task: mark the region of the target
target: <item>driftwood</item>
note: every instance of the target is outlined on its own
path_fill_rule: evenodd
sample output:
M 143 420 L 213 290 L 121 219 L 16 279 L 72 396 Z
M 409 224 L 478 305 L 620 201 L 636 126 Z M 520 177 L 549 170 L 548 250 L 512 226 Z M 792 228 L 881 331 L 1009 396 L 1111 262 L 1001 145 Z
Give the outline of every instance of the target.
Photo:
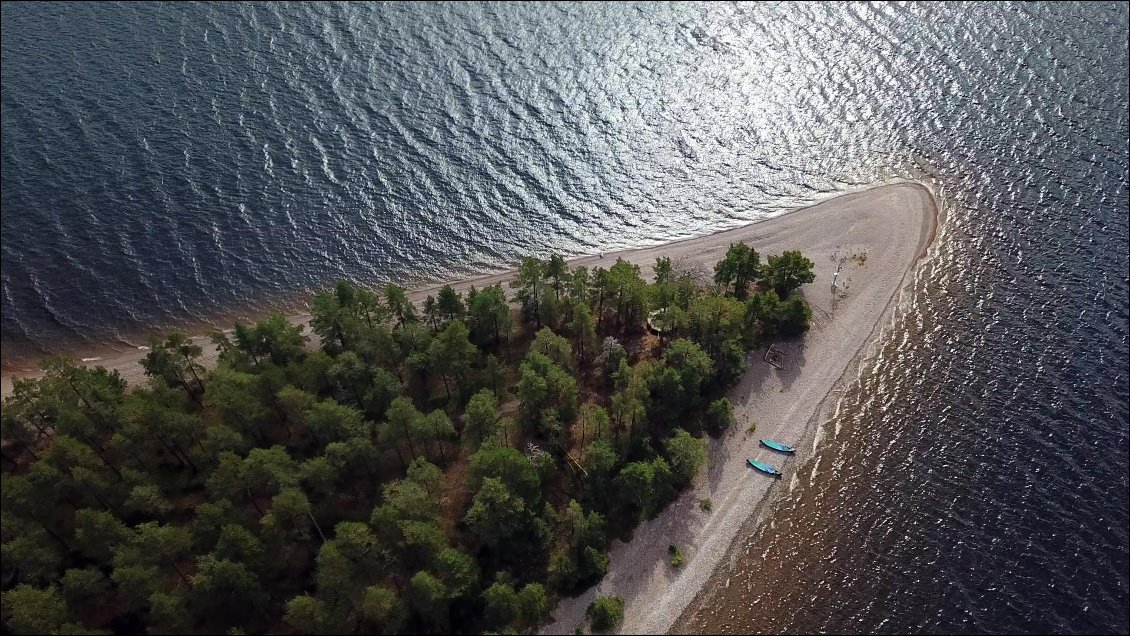
M 767 348 L 767 349 L 763 357 L 763 360 L 775 368 L 781 371 L 782 367 L 776 363 L 777 356 L 788 355 L 781 351 L 774 349 L 771 343 Z

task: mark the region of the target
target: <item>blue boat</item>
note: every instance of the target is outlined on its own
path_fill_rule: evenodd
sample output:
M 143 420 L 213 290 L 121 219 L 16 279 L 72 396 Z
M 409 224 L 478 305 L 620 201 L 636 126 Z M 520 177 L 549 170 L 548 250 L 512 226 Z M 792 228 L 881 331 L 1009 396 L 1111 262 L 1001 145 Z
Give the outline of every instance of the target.
M 794 453 L 796 449 L 792 447 L 776 441 L 767 439 L 761 439 L 759 443 L 773 450 L 784 453 Z
M 777 469 L 767 464 L 750 459 L 747 459 L 748 464 L 754 468 L 767 474 L 777 477 L 781 477 L 782 473 Z

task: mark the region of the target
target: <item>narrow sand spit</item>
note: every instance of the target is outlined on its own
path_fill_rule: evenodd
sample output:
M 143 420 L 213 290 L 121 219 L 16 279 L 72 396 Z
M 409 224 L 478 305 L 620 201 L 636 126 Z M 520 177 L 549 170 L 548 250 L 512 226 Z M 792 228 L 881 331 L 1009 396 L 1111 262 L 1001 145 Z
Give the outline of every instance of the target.
M 699 238 L 648 248 L 573 259 L 569 264 L 608 267 L 619 257 L 638 264 L 648 279 L 657 256 L 671 256 L 679 270 L 688 269 L 708 277 L 731 243 L 743 240 L 764 255 L 798 249 L 815 263 L 816 281 L 799 291 L 813 307 L 813 328 L 802 341 L 777 345 L 779 370 L 763 360 L 764 350 L 750 353 L 747 373 L 729 393 L 739 425 L 720 439 L 711 441 L 708 472 L 659 516 L 637 528 L 630 543 L 614 542 L 610 572 L 597 587 L 559 604 L 545 633 L 569 633 L 584 620 L 585 609 L 596 595 L 620 595 L 626 602 L 624 633 L 658 633 L 668 630 L 718 566 L 743 523 L 755 512 L 772 488 L 785 488 L 795 469 L 813 452 L 816 424 L 827 418 L 838 399 L 837 389 L 856 372 L 860 359 L 890 316 L 899 294 L 934 236 L 938 209 L 929 189 L 914 182 L 881 185 L 835 198 L 761 222 Z M 124 352 L 96 352 L 85 362 L 119 370 L 129 382 L 145 380 L 139 363 L 146 351 L 128 350 Z M 459 291 L 512 279 L 513 271 L 450 283 Z M 784 479 L 776 481 L 745 466 L 747 456 L 770 463 L 785 471 Z M 758 446 L 763 436 L 798 447 L 797 457 L 786 458 Z M 668 564 L 667 545 L 677 544 L 687 557 L 678 571 Z M 37 377 L 39 372 L 5 372 L 0 381 L 3 396 L 10 395 L 12 377 Z M 203 364 L 214 365 L 217 353 L 205 335 L 192 338 L 204 348 Z M 409 293 L 418 304 L 443 283 Z M 310 314 L 291 315 L 291 321 L 309 326 Z M 700 510 L 698 502 L 709 497 L 714 504 L 711 513 Z M 838 289 L 832 290 L 833 275 L 839 267 Z M 756 433 L 747 435 L 749 422 L 757 422 Z
M 554 611 L 554 622 L 542 632 L 548 634 L 570 633 L 584 621 L 586 607 L 598 595 L 620 595 L 626 602 L 622 633 L 663 633 L 671 627 L 720 564 L 745 521 L 756 512 L 771 490 L 786 488 L 796 469 L 814 452 L 816 426 L 831 415 L 844 384 L 856 375 L 859 362 L 892 314 L 899 295 L 934 236 L 939 211 L 931 193 L 921 184 L 902 183 L 882 186 L 839 197 L 759 223 L 706 237 L 633 253 L 632 260 L 643 263 L 660 253 L 710 266 L 722 256 L 730 242 L 744 240 L 764 255 L 797 248 L 815 263 L 816 281 L 800 290 L 813 308 L 813 327 L 802 341 L 777 344 L 779 370 L 763 360 L 764 350 L 750 353 L 747 372 L 729 394 L 739 424 L 720 439 L 711 441 L 707 473 L 657 517 L 639 526 L 629 543 L 614 542 L 610 570 L 602 582 L 578 597 L 564 600 Z M 779 481 L 750 469 L 745 462 L 749 457 L 781 468 L 785 475 Z M 772 438 L 798 448 L 796 457 L 787 457 L 759 446 L 760 438 Z M 679 570 L 669 565 L 667 550 L 669 544 L 680 546 L 687 560 Z M 700 510 L 699 501 L 711 498 L 712 511 Z M 842 263 L 836 292 L 831 288 L 834 273 Z M 750 422 L 757 422 L 755 433 L 747 433 Z

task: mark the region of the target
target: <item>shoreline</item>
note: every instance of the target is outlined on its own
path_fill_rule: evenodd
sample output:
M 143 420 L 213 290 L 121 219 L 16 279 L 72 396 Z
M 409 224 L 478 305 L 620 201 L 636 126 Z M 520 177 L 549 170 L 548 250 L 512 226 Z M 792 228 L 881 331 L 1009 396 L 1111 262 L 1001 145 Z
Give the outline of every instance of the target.
M 577 597 L 564 599 L 554 610 L 554 620 L 542 634 L 567 634 L 584 621 L 587 606 L 597 595 L 619 595 L 625 599 L 625 617 L 619 633 L 665 633 L 684 623 L 705 595 L 704 587 L 727 562 L 743 528 L 766 520 L 776 495 L 797 485 L 796 474 L 815 453 L 820 441 L 819 425 L 838 410 L 843 389 L 854 381 L 889 327 L 909 285 L 938 232 L 940 208 L 931 190 L 913 181 L 878 186 L 831 199 L 746 227 L 781 228 L 783 236 L 745 237 L 761 253 L 798 248 L 816 263 L 817 280 L 800 291 L 813 307 L 813 327 L 803 340 L 773 345 L 785 353 L 781 371 L 762 361 L 763 348 L 749 354 L 746 374 L 727 394 L 734 403 L 736 426 L 721 437 L 710 441 L 707 472 L 655 518 L 638 526 L 629 542 L 613 541 L 610 571 L 600 583 Z M 829 286 L 839 257 L 867 249 L 866 261 L 845 261 L 841 276 L 848 280 L 847 296 L 833 298 Z M 747 456 L 781 468 L 785 476 L 775 481 L 744 466 Z M 783 456 L 758 446 L 761 437 L 776 439 L 797 448 L 796 456 Z M 669 544 L 677 545 L 687 558 L 678 570 L 667 563 Z M 838 217 L 852 224 L 844 233 L 819 227 Z M 710 497 L 713 511 L 701 511 L 698 502 Z M 754 433 L 746 433 L 750 420 L 758 422 Z M 792 237 L 790 229 L 802 234 L 809 242 Z
M 835 390 L 849 383 L 889 322 L 908 282 L 937 233 L 939 209 L 933 193 L 922 183 L 898 179 L 834 195 L 817 203 L 730 229 L 654 246 L 569 259 L 569 266 L 609 267 L 618 257 L 640 265 L 642 276 L 650 278 L 656 256 L 668 256 L 680 267 L 708 274 L 732 242 L 745 241 L 764 255 L 798 249 L 815 263 L 816 281 L 798 291 L 813 308 L 812 328 L 802 340 L 773 345 L 785 354 L 779 370 L 762 361 L 763 349 L 750 353 L 746 372 L 729 394 L 738 424 L 720 438 L 709 440 L 709 463 L 704 475 L 656 517 L 637 526 L 629 543 L 613 541 L 610 571 L 600 583 L 577 597 L 563 599 L 553 611 L 553 621 L 542 633 L 568 633 L 585 620 L 585 609 L 596 595 L 620 595 L 626 600 L 625 619 L 619 630 L 628 633 L 664 633 L 678 621 L 719 567 L 748 520 L 764 516 L 775 482 L 744 467 L 746 456 L 772 463 L 785 473 L 775 491 L 791 486 L 796 472 L 813 454 L 818 443 L 817 426 L 840 402 Z M 140 363 L 145 350 L 129 349 L 113 353 L 92 352 L 90 364 L 117 369 L 131 385 L 146 381 Z M 513 279 L 514 269 L 456 281 L 439 282 L 410 290 L 407 296 L 417 304 L 447 283 L 460 292 Z M 787 458 L 757 447 L 760 437 L 771 437 L 798 448 L 796 456 Z M 2 369 L 0 395 L 10 396 L 13 378 L 38 377 L 42 372 Z M 218 354 L 206 334 L 191 338 L 203 347 L 202 365 L 213 367 Z M 687 559 L 678 571 L 668 564 L 667 545 L 678 545 Z M 309 328 L 309 312 L 288 314 L 289 321 Z M 843 265 L 839 281 L 847 289 L 830 290 L 836 265 Z M 702 511 L 697 503 L 709 497 L 714 504 L 711 512 Z M 751 419 L 758 424 L 755 433 L 746 433 Z
M 309 328 L 310 311 L 313 295 L 298 291 L 280 300 L 256 302 L 250 307 L 210 313 L 189 325 L 175 325 L 135 331 L 123 331 L 117 338 L 97 344 L 66 346 L 54 354 L 65 357 L 85 366 L 99 366 L 119 370 L 129 383 L 145 382 L 140 363 L 147 350 L 140 348 L 150 335 L 165 334 L 175 329 L 187 334 L 192 342 L 203 347 L 204 351 L 201 361 L 206 367 L 216 364 L 217 355 L 208 335 L 217 329 L 230 334 L 235 322 L 253 323 L 279 311 L 291 322 L 305 326 L 304 334 L 314 336 Z M 579 255 L 566 259 L 571 268 L 580 265 L 609 267 L 619 257 L 639 263 L 645 275 L 650 275 L 655 256 L 673 254 L 678 248 L 692 244 L 709 244 L 727 237 L 832 201 L 882 188 L 904 185 L 925 186 L 915 181 L 896 179 L 845 191 L 828 193 L 817 202 L 787 211 L 770 218 L 750 222 L 733 228 L 718 230 L 705 235 L 662 243 L 657 245 L 624 249 L 599 255 Z M 478 287 L 511 280 L 516 272 L 513 268 L 469 277 L 432 282 L 408 290 L 408 297 L 419 305 L 428 294 L 434 294 L 446 283 L 462 293 L 472 285 Z M 19 354 L 0 363 L 0 397 L 11 396 L 13 379 L 38 378 L 44 376 L 38 364 L 51 354 Z M 650 260 L 639 257 L 642 253 L 650 256 Z

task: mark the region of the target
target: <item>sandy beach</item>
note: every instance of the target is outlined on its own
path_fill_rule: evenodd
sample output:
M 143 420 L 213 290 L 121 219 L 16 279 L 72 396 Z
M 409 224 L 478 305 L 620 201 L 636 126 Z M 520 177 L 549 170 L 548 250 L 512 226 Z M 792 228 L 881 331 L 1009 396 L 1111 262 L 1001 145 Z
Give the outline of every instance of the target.
M 584 621 L 586 607 L 598 595 L 620 595 L 626 602 L 621 633 L 660 633 L 669 630 L 719 565 L 743 524 L 769 500 L 768 495 L 788 486 L 796 471 L 815 452 L 818 424 L 832 415 L 845 384 L 852 380 L 890 317 L 917 263 L 933 239 L 938 217 L 937 205 L 926 187 L 906 183 L 880 186 L 827 200 L 817 205 L 734 230 L 638 253 L 641 264 L 660 252 L 710 265 L 719 259 L 730 242 L 744 240 L 763 254 L 798 248 L 816 264 L 816 281 L 800 290 L 813 308 L 813 328 L 802 341 L 774 345 L 782 352 L 776 369 L 763 360 L 764 350 L 750 353 L 747 373 L 729 393 L 739 425 L 719 439 L 711 440 L 708 468 L 689 489 L 656 518 L 639 526 L 629 543 L 614 542 L 611 569 L 602 582 L 578 597 L 564 600 L 554 612 L 555 620 L 542 633 L 567 634 Z M 774 438 L 799 449 L 791 458 L 760 447 L 759 438 Z M 778 481 L 746 466 L 746 457 L 767 462 L 785 472 Z M 679 570 L 669 565 L 667 546 L 678 545 L 687 557 Z M 843 289 L 832 292 L 832 278 L 842 260 L 842 270 L 837 278 Z M 698 503 L 709 497 L 713 510 L 703 512 Z M 750 422 L 757 422 L 755 433 L 747 433 Z
M 731 242 L 744 241 L 765 255 L 797 248 L 815 263 L 816 281 L 799 291 L 813 307 L 813 328 L 802 341 L 777 344 L 779 370 L 763 360 L 764 350 L 750 352 L 747 373 L 729 393 L 739 425 L 719 439 L 711 440 L 707 471 L 658 517 L 639 526 L 630 542 L 613 542 L 611 570 L 601 583 L 580 596 L 562 601 L 545 633 L 570 633 L 583 622 L 586 606 L 598 595 L 619 595 L 627 601 L 622 633 L 660 633 L 670 628 L 716 569 L 744 522 L 757 511 L 770 493 L 786 487 L 794 472 L 814 452 L 816 427 L 834 408 L 843 385 L 854 377 L 860 363 L 890 317 L 902 289 L 933 238 L 937 222 L 937 206 L 930 192 L 918 183 L 902 182 L 881 185 L 844 195 L 764 221 L 694 239 L 657 246 L 570 260 L 571 266 L 608 267 L 620 257 L 638 264 L 649 279 L 656 256 L 670 256 L 678 267 L 708 276 Z M 145 381 L 140 362 L 146 351 L 133 349 L 114 353 L 92 354 L 88 363 L 118 369 L 129 382 Z M 451 283 L 459 291 L 510 280 L 514 272 L 510 271 Z M 744 464 L 747 457 L 769 462 L 785 472 L 781 481 L 754 472 Z M 758 446 L 764 436 L 798 447 L 796 456 L 786 458 Z M 8 370 L 1 379 L 3 396 L 10 394 L 12 377 L 35 377 L 37 372 Z M 679 545 L 687 560 L 678 570 L 668 564 L 667 545 Z M 214 365 L 217 353 L 206 335 L 192 338 L 204 347 L 204 365 Z M 410 297 L 419 304 L 443 283 L 411 291 Z M 291 321 L 309 326 L 309 313 L 290 316 Z M 702 511 L 698 502 L 711 498 L 712 511 Z M 747 433 L 750 422 L 757 422 L 756 433 Z M 831 283 L 838 267 L 837 289 Z

